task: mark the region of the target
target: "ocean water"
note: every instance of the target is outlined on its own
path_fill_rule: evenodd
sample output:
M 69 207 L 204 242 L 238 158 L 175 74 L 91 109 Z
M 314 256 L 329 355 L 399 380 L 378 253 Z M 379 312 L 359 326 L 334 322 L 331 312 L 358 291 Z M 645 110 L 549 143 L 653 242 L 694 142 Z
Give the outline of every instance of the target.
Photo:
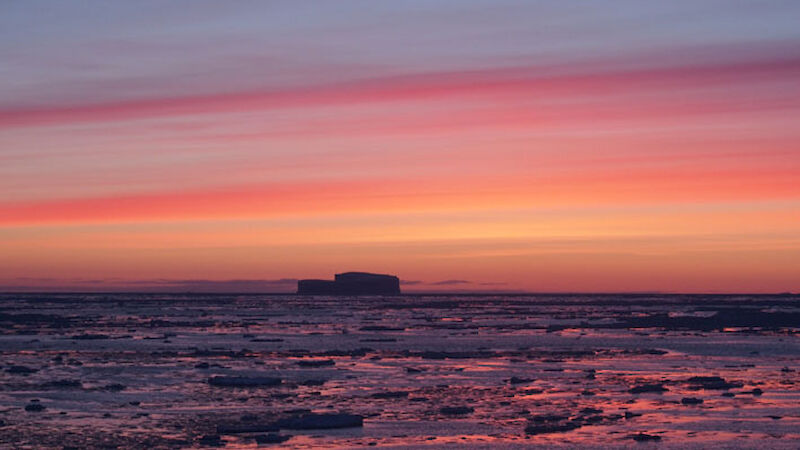
M 275 445 L 291 448 L 358 448 L 370 446 L 406 448 L 464 447 L 473 448 L 796 448 L 800 447 L 800 298 L 796 296 L 680 296 L 652 295 L 305 297 L 291 295 L 39 294 L 0 294 L 0 448 L 260 448 Z M 347 414 L 343 428 L 319 428 L 332 418 L 319 414 Z M 236 383 L 257 380 L 265 386 L 220 386 L 223 379 Z M 258 443 L 265 435 L 286 440 L 280 444 Z

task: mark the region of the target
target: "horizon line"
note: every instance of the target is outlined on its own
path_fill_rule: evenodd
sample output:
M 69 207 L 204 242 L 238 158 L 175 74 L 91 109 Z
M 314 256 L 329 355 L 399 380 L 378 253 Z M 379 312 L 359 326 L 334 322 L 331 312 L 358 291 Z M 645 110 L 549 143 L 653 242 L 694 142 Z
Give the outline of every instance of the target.
M 467 296 L 492 295 L 515 296 L 541 296 L 564 295 L 572 296 L 589 295 L 605 296 L 610 295 L 622 295 L 626 296 L 643 295 L 696 296 L 800 296 L 800 292 L 785 291 L 781 292 L 681 292 L 659 291 L 615 291 L 607 292 L 599 291 L 595 292 L 591 291 L 413 291 L 390 295 L 319 295 L 299 294 L 295 292 L 258 292 L 236 291 L 103 291 L 4 291 L 0 290 L 0 295 L 29 295 L 52 294 L 87 295 L 113 295 L 126 294 L 149 295 L 238 295 L 299 296 L 307 297 L 311 296 L 350 297 L 368 297 L 382 296 L 387 297 L 428 295 L 433 296 L 454 296 L 458 295 Z

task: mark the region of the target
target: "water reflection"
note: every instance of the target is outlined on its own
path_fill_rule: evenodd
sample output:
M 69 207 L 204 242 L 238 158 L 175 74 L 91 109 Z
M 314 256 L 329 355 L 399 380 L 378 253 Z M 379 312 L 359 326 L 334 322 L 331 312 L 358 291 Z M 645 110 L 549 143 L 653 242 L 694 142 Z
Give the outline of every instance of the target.
M 800 438 L 799 329 L 782 326 L 747 327 L 737 326 L 708 329 L 702 320 L 714 320 L 715 310 L 736 307 L 740 301 L 766 312 L 793 314 L 798 300 L 790 297 L 733 298 L 621 297 L 421 297 L 346 299 L 282 296 L 120 296 L 0 296 L 2 369 L 0 376 L 0 442 L 6 446 L 59 447 L 179 448 L 224 445 L 230 448 L 254 448 L 279 439 L 287 447 L 435 446 L 448 444 L 515 447 L 582 444 L 607 447 L 637 445 L 636 440 L 657 441 L 661 447 L 688 448 L 705 446 L 791 448 Z M 361 416 L 363 427 L 288 429 L 298 421 L 348 420 L 341 414 Z M 628 327 L 625 321 L 656 320 L 690 320 L 681 326 Z M 224 377 L 234 385 L 209 384 L 213 377 Z

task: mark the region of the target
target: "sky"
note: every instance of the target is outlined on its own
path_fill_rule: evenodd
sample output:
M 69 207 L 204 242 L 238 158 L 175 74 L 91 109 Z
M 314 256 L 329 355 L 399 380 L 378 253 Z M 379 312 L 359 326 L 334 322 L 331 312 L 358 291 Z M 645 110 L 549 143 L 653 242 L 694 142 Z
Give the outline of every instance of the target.
M 71 2 L 31 0 L 0 3 L 0 290 L 292 291 L 298 278 L 330 278 L 336 272 L 358 270 L 399 275 L 405 291 L 657 292 L 800 292 L 800 1 L 472 1 L 201 1 Z

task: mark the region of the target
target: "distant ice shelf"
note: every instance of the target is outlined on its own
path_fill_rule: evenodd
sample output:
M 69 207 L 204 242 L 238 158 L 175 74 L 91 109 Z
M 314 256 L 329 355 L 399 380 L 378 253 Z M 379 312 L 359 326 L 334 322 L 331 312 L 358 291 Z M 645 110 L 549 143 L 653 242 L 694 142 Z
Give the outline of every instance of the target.
M 304 295 L 395 295 L 400 294 L 400 286 L 398 277 L 391 275 L 377 274 L 362 272 L 347 272 L 345 273 L 336 274 L 334 280 L 307 279 L 298 281 L 298 286 L 297 293 Z

